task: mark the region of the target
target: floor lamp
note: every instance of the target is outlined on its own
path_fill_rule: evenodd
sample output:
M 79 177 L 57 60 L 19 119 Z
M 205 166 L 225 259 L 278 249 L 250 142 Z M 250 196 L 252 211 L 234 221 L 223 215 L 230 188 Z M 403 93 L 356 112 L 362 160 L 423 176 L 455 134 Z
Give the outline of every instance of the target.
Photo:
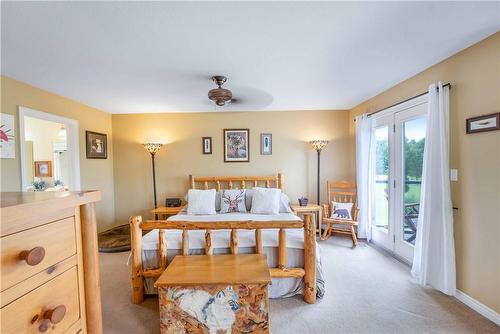
M 320 205 L 320 154 L 323 148 L 328 144 L 328 140 L 312 140 L 309 142 L 316 151 L 317 153 L 317 204 Z
M 155 154 L 160 150 L 163 145 L 159 143 L 146 143 L 144 144 L 143 144 L 145 149 L 151 154 L 152 164 L 153 187 L 154 201 L 154 207 L 156 210 L 157 206 L 157 200 L 156 187 L 155 166 Z M 157 217 L 157 215 L 154 216 Z

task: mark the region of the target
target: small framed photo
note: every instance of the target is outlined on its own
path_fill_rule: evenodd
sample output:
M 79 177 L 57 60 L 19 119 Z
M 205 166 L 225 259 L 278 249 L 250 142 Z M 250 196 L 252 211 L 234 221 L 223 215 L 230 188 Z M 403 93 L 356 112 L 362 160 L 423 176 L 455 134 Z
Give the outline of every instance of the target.
M 52 177 L 52 161 L 36 161 L 34 162 L 35 168 L 35 177 Z
M 272 155 L 272 134 L 268 133 L 262 133 L 261 136 L 261 155 Z
M 86 159 L 107 159 L 107 135 L 105 134 L 90 131 L 86 131 Z
M 249 129 L 223 129 L 224 139 L 224 162 L 249 162 Z
M 480 132 L 492 131 L 500 129 L 500 113 L 495 113 L 466 119 L 466 133 L 468 134 Z
M 202 137 L 202 150 L 203 154 L 212 154 L 212 137 Z

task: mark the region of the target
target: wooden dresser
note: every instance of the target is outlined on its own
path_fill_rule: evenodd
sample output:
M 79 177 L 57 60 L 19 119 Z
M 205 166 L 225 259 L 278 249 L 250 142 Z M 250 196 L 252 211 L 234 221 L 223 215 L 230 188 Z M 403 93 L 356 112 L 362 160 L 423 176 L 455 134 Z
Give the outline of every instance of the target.
M 1 273 L 0 290 L 0 334 L 37 333 L 102 333 L 102 320 L 95 211 L 95 203 L 101 199 L 100 191 L 83 191 L 81 192 L 31 192 L 1 193 L 0 254 Z

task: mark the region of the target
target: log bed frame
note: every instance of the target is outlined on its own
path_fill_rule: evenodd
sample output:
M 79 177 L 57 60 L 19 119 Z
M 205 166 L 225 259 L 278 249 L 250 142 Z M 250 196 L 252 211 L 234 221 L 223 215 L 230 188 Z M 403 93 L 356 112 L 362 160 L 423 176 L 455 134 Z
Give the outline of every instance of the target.
M 132 271 L 131 275 L 132 285 L 132 301 L 137 304 L 144 301 L 144 278 L 160 276 L 167 266 L 167 247 L 165 235 L 165 230 L 173 229 L 182 231 L 182 255 L 189 255 L 189 230 L 205 230 L 205 254 L 213 255 L 211 234 L 213 230 L 231 230 L 229 247 L 232 254 L 238 254 L 238 229 L 245 230 L 255 230 L 255 254 L 263 254 L 262 229 L 278 229 L 278 267 L 269 269 L 271 276 L 275 278 L 304 278 L 303 296 L 305 302 L 312 304 L 316 302 L 316 237 L 315 224 L 311 214 L 305 214 L 303 221 L 236 221 L 214 222 L 172 221 L 162 220 L 147 220 L 143 221 L 141 216 L 134 216 L 130 218 Z M 226 185 L 228 189 L 232 189 L 235 184 L 242 189 L 246 189 L 246 183 L 251 183 L 254 187 L 262 184 L 268 188 L 272 185 L 276 188 L 283 190 L 284 180 L 283 174 L 279 173 L 275 176 L 204 177 L 197 177 L 189 176 L 189 184 L 191 189 L 196 189 L 196 184 L 202 184 L 205 190 L 214 185 L 216 190 L 220 191 L 222 186 Z M 304 228 L 304 268 L 287 268 L 286 229 Z M 159 228 L 158 266 L 154 268 L 143 268 L 142 253 L 142 241 L 143 231 L 149 231 Z

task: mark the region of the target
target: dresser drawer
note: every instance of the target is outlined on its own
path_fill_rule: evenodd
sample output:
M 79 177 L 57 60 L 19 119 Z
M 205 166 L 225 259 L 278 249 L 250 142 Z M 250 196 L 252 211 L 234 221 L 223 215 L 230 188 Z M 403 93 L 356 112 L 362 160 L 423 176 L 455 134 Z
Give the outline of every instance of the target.
M 76 253 L 76 243 L 75 224 L 74 217 L 70 217 L 65 219 L 35 228 L 7 236 L 1 238 L 1 252 L 2 282 L 1 290 L 3 291 L 17 283 L 67 258 Z
M 2 334 L 35 333 L 63 333 L 80 319 L 80 314 L 78 294 L 78 280 L 76 266 L 72 268 L 4 307 L 0 310 L 2 327 Z

